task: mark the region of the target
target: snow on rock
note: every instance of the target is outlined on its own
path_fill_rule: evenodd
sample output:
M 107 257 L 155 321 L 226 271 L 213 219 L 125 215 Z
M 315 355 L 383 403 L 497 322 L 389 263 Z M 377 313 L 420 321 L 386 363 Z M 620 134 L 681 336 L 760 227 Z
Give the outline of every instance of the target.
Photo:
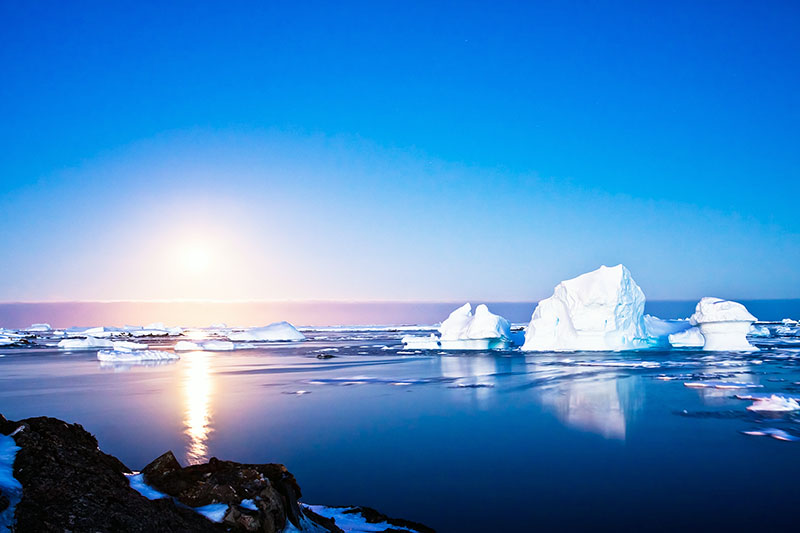
M 284 321 L 278 322 L 262 327 L 251 328 L 243 331 L 228 333 L 229 340 L 238 342 L 243 341 L 300 341 L 305 340 L 305 336 L 301 333 L 290 323 Z
M 705 340 L 698 327 L 691 327 L 684 331 L 672 334 L 668 336 L 669 344 L 674 347 L 703 347 L 705 343 Z
M 771 397 L 756 399 L 753 405 L 747 407 L 748 410 L 759 412 L 788 412 L 798 410 L 800 410 L 800 405 L 795 399 L 773 394 Z
M 14 523 L 15 505 L 21 500 L 22 494 L 22 485 L 13 475 L 13 467 L 16 455 L 20 449 L 11 435 L 4 435 L 0 434 L 0 495 L 6 500 L 6 504 L 5 508 L 0 509 L 0 531 L 12 531 L 12 526 Z
M 526 332 L 525 341 L 522 349 L 528 351 L 564 351 L 591 350 L 595 351 L 637 349 L 654 344 L 648 338 L 643 315 L 645 300 L 644 293 L 635 282 L 627 268 L 622 265 L 612 267 L 602 266 L 596 270 L 562 282 L 555 287 L 553 296 L 540 301 L 534 311 Z
M 138 350 L 134 351 L 122 350 L 102 350 L 97 353 L 97 359 L 101 361 L 112 362 L 127 362 L 154 361 L 173 360 L 180 359 L 178 355 L 174 353 L 160 350 Z
M 710 351 L 757 351 L 758 349 L 749 343 L 746 338 L 752 323 L 757 320 L 741 303 L 710 297 L 704 297 L 698 302 L 695 312 L 690 318 L 690 322 L 699 328 L 700 332 L 704 338 L 703 350 Z

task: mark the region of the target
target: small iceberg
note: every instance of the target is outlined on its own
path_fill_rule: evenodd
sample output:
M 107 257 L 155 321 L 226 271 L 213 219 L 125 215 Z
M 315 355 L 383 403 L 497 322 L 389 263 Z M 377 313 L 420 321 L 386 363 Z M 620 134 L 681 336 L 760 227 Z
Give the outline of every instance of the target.
M 767 398 L 756 399 L 753 405 L 747 407 L 748 410 L 758 412 L 788 412 L 800 410 L 800 404 L 794 399 L 781 396 L 781 395 L 774 394 Z
M 522 351 L 613 351 L 637 349 L 654 344 L 648 338 L 643 315 L 645 296 L 640 287 L 636 284 L 627 268 L 620 264 L 613 267 L 602 266 L 596 270 L 562 282 L 556 286 L 551 297 L 541 300 L 534 311 L 526 333 Z
M 473 315 L 471 303 L 467 303 L 452 312 L 439 328 L 440 336 L 432 334 L 428 337 L 414 336 L 405 336 L 402 340 L 406 349 L 429 350 L 435 349 L 456 350 L 483 350 L 506 349 L 512 344 L 511 338 L 510 323 L 504 318 L 490 312 L 485 304 L 481 304 L 476 307 Z
M 171 352 L 159 350 L 138 350 L 134 351 L 124 350 L 102 350 L 97 353 L 97 360 L 105 362 L 137 363 L 144 361 L 157 361 L 176 360 L 180 358 L 177 354 Z
M 227 335 L 229 340 L 237 342 L 262 341 L 302 341 L 307 338 L 301 333 L 290 323 L 283 321 L 270 324 L 266 326 L 253 328 L 238 332 L 232 332 Z
M 749 343 L 746 337 L 750 330 L 752 323 L 757 320 L 743 305 L 737 302 L 711 297 L 704 297 L 698 302 L 695 312 L 690 319 L 692 325 L 697 326 L 704 339 L 703 350 L 708 351 L 758 351 L 758 349 Z
M 38 324 L 33 324 L 29 327 L 25 329 L 26 332 L 35 333 L 46 333 L 52 331 L 51 325 L 46 323 L 36 323 Z
M 115 344 L 111 341 L 106 339 L 100 339 L 92 336 L 84 338 L 69 338 L 59 341 L 57 348 L 69 350 L 84 350 L 104 348 L 113 348 Z

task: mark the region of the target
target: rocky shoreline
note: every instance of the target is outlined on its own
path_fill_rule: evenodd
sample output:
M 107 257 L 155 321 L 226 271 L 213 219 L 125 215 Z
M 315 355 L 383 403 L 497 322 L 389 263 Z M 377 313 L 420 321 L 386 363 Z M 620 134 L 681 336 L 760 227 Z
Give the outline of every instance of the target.
M 281 464 L 244 464 L 212 458 L 208 463 L 182 467 L 171 452 L 164 453 L 137 474 L 116 458 L 101 451 L 95 438 L 80 425 L 46 417 L 30 418 L 15 422 L 6 420 L 0 413 L 0 438 L 12 438 L 19 448 L 13 461 L 13 476 L 22 486 L 21 498 L 16 502 L 9 490 L 0 494 L 0 516 L 9 515 L 10 507 L 15 505 L 11 522 L 0 526 L 14 532 L 112 532 L 121 531 L 144 532 L 266 532 L 299 531 L 338 532 L 360 530 L 349 526 L 353 520 L 369 525 L 369 531 L 402 531 L 433 532 L 431 528 L 406 520 L 390 518 L 372 509 L 361 507 L 327 508 L 325 514 L 300 503 L 302 492 L 293 475 Z

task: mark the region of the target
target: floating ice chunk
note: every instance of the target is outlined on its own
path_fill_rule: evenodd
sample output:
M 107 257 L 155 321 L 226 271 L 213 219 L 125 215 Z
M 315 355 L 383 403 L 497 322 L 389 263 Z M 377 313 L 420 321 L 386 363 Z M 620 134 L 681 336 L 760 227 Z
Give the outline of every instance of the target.
M 13 475 L 13 467 L 16 455 L 21 448 L 17 446 L 15 441 L 11 435 L 4 435 L 0 434 L 0 495 L 4 495 L 7 500 L 7 505 L 4 509 L 0 509 L 0 531 L 11 531 L 14 520 L 15 506 L 21 500 L 22 494 L 22 485 Z
M 113 328 L 101 326 L 99 327 L 94 327 L 79 331 L 73 330 L 70 332 L 70 336 L 90 336 L 100 338 L 107 338 L 115 335 L 126 334 L 127 332 L 118 328 Z
M 175 352 L 182 351 L 202 351 L 204 347 L 200 344 L 192 341 L 181 340 L 176 343 L 173 348 Z
M 471 304 L 467 303 L 452 312 L 439 328 L 440 335 L 439 339 L 432 333 L 430 337 L 408 336 L 404 337 L 402 341 L 407 349 L 419 349 L 478 350 L 501 349 L 508 347 L 511 343 L 510 323 L 504 318 L 489 311 L 487 306 L 483 304 L 477 306 L 473 315 Z
M 797 325 L 798 323 L 798 321 L 790 318 L 786 318 L 782 319 L 781 323 L 785 325 Z
M 221 330 L 226 329 L 228 328 L 227 324 L 223 323 L 214 323 L 216 324 L 211 324 L 208 329 L 215 330 Z
M 38 324 L 33 324 L 24 331 L 35 333 L 36 332 L 48 332 L 52 330 L 51 325 L 46 323 L 36 323 Z
M 59 341 L 57 348 L 69 350 L 82 350 L 104 348 L 113 348 L 115 344 L 111 341 L 106 339 L 101 339 L 93 337 L 87 337 L 82 339 L 74 338 L 69 338 Z
M 753 324 L 750 329 L 748 333 L 750 336 L 759 337 L 771 337 L 771 332 L 767 326 Z
M 800 441 L 800 437 L 790 434 L 783 430 L 776 428 L 760 428 L 741 432 L 744 434 L 754 436 L 768 436 L 777 440 L 786 441 Z
M 704 388 L 727 389 L 758 388 L 763 387 L 763 385 L 752 383 L 743 382 L 721 381 L 708 380 L 706 381 L 699 381 L 685 382 L 683 386 L 690 388 Z
M 174 353 L 161 350 L 140 350 L 132 351 L 110 350 L 102 350 L 97 353 L 97 359 L 101 361 L 114 362 L 129 362 L 152 361 L 174 360 L 179 359 L 178 355 Z
M 149 347 L 147 344 L 128 341 L 113 341 L 113 349 L 121 351 L 140 350 L 145 350 Z
M 800 410 L 800 404 L 794 399 L 775 394 L 767 398 L 756 399 L 753 405 L 747 407 L 748 410 L 759 412 L 788 412 L 798 410 Z
M 746 337 L 751 325 L 756 319 L 741 303 L 710 297 L 704 297 L 698 302 L 695 312 L 690 319 L 692 324 L 698 326 L 704 338 L 703 350 L 710 351 L 755 351 L 759 350 L 747 341 Z
M 668 337 L 669 344 L 674 347 L 703 347 L 705 343 L 705 339 L 698 327 L 690 327 L 690 328 L 680 332 L 671 334 Z
M 643 316 L 645 295 L 632 278 L 627 268 L 622 265 L 611 267 L 602 266 L 596 270 L 562 282 L 556 286 L 553 296 L 539 302 L 529 323 L 522 349 L 528 351 L 563 351 L 592 350 L 596 351 L 638 349 L 652 344 L 648 337 Z
M 243 341 L 300 341 L 305 340 L 305 336 L 301 333 L 290 323 L 284 321 L 278 322 L 262 327 L 252 328 L 239 332 L 228 333 L 229 340 L 238 342 Z
M 401 341 L 404 345 L 404 347 L 413 350 L 437 350 L 441 348 L 439 338 L 432 334 L 428 337 L 416 336 L 408 335 L 403 337 Z
M 177 342 L 174 347 L 174 351 L 233 351 L 236 347 L 234 343 L 229 341 L 215 340 L 202 342 L 180 341 Z
M 146 483 L 144 479 L 144 474 L 140 473 L 134 473 L 130 474 L 125 474 L 131 487 L 149 500 L 155 500 L 169 497 L 168 495 L 157 490 Z

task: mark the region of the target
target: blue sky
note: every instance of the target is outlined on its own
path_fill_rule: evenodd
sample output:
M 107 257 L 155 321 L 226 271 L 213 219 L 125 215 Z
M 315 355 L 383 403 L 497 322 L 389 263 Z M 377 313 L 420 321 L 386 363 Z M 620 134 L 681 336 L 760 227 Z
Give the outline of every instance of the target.
M 409 2 L 317 3 L 66 3 L 0 3 L 0 144 L 0 234 L 4 251 L 0 266 L 0 300 L 165 299 L 177 298 L 274 299 L 530 300 L 548 295 L 557 282 L 604 264 L 626 263 L 649 298 L 679 299 L 713 295 L 734 298 L 800 298 L 800 238 L 796 208 L 800 184 L 800 4 L 793 2 L 664 2 L 414 3 Z

